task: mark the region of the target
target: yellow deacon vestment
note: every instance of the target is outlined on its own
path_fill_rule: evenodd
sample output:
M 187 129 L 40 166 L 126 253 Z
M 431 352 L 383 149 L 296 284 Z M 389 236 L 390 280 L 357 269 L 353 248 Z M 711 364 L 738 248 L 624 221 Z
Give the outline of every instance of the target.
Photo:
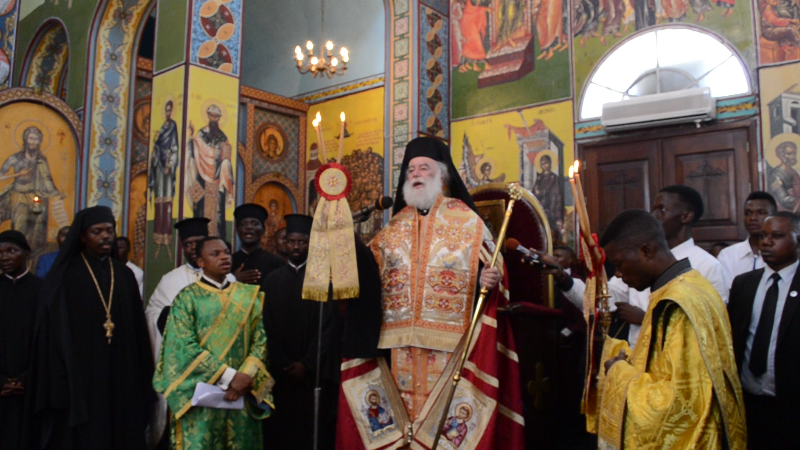
M 725 440 L 731 450 L 744 450 L 746 446 L 745 420 L 742 393 L 733 353 L 730 325 L 725 307 L 718 293 L 711 284 L 689 265 L 688 260 L 682 260 L 670 267 L 654 284 L 638 342 L 632 355 L 625 341 L 606 338 L 600 370 L 602 375 L 605 362 L 625 349 L 628 361 L 619 361 L 600 379 L 599 444 L 600 450 L 615 450 L 623 448 L 627 450 L 654 449 L 722 449 Z

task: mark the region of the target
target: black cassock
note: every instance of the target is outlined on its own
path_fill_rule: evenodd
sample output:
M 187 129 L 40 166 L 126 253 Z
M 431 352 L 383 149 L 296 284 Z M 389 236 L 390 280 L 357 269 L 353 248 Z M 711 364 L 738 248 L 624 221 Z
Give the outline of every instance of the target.
M 5 275 L 0 275 L 0 387 L 10 378 L 18 379 L 25 389 L 29 389 L 28 380 L 28 371 L 30 360 L 30 350 L 37 307 L 37 301 L 42 279 L 30 273 L 28 273 L 18 279 L 14 280 Z M 23 450 L 22 442 L 24 395 L 0 397 L 0 450 Z
M 243 270 L 259 270 L 261 274 L 259 284 L 262 292 L 271 292 L 267 289 L 266 282 L 267 276 L 275 270 L 286 265 L 284 260 L 258 247 L 254 252 L 247 253 L 242 250 L 235 252 L 232 256 L 232 271 L 236 271 L 244 264 Z
M 111 286 L 111 261 L 114 273 L 114 284 L 111 314 L 114 325 L 113 336 L 109 344 L 103 325 L 106 319 L 106 313 L 92 277 L 81 256 L 73 254 L 64 270 L 46 278 L 41 312 L 37 320 L 34 364 L 31 371 L 34 378 L 36 393 L 33 408 L 35 412 L 33 425 L 35 441 L 28 448 L 69 449 L 92 450 L 143 450 L 145 446 L 145 430 L 155 396 L 152 386 L 154 364 L 141 300 L 134 275 L 123 263 L 113 258 L 99 259 L 90 255 L 86 256 L 107 302 Z
M 263 286 L 267 287 L 263 316 L 267 338 L 269 369 L 276 382 L 273 393 L 276 408 L 272 415 L 264 421 L 264 450 L 279 450 L 287 449 L 300 450 L 311 449 L 313 445 L 314 393 L 316 377 L 317 343 L 321 302 L 302 300 L 302 288 L 305 275 L 305 265 L 298 270 L 287 264 L 267 276 Z M 330 344 L 334 340 L 339 305 L 334 302 L 323 303 L 322 369 L 324 374 L 331 372 L 326 368 L 331 364 L 339 365 L 339 361 L 328 361 Z M 307 369 L 304 377 L 299 380 L 289 378 L 283 369 L 295 362 L 301 362 Z

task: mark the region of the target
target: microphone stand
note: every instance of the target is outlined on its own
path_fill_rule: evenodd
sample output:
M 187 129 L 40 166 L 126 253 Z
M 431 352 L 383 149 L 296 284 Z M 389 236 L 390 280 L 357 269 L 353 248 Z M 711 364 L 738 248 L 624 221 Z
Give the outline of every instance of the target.
M 324 302 L 319 302 L 319 317 L 317 343 L 316 373 L 316 377 L 314 393 L 314 413 L 313 450 L 318 450 L 319 446 L 320 419 L 321 397 L 322 390 L 321 383 L 321 354 L 322 336 L 323 324 Z M 328 293 L 328 301 L 332 301 L 333 290 L 331 286 Z

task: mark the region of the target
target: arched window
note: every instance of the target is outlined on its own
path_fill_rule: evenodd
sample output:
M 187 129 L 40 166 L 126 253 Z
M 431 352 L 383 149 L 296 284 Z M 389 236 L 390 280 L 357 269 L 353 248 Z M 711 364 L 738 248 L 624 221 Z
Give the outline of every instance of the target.
M 698 87 L 710 87 L 712 96 L 719 98 L 751 93 L 746 67 L 734 49 L 727 42 L 708 32 L 682 26 L 666 26 L 646 31 L 622 42 L 605 57 L 595 69 L 586 85 L 580 109 L 580 120 L 601 117 L 603 104 L 646 95 Z

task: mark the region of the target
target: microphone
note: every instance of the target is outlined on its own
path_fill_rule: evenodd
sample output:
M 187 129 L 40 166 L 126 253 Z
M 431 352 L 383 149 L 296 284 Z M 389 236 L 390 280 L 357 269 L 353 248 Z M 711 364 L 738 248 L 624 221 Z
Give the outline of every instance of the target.
M 539 255 L 533 253 L 523 246 L 520 243 L 517 239 L 513 238 L 506 239 L 506 247 L 511 250 L 515 250 L 523 254 L 522 262 L 527 264 L 540 266 L 546 269 L 558 269 L 558 267 L 548 263 L 543 262 L 539 259 Z
M 362 222 L 367 220 L 372 212 L 376 210 L 385 210 L 393 206 L 393 198 L 388 196 L 384 196 L 376 200 L 374 204 L 361 209 L 361 210 L 354 212 L 352 218 L 355 223 Z

